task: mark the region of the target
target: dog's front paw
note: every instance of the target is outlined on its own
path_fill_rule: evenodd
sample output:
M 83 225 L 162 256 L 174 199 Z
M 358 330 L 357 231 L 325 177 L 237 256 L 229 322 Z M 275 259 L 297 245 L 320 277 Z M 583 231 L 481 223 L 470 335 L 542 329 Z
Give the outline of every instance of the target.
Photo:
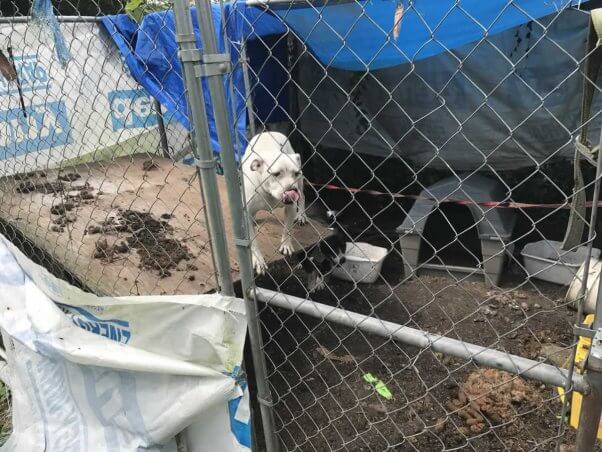
M 325 288 L 324 278 L 323 277 L 316 274 L 312 274 L 309 279 L 308 284 L 308 291 L 310 294 L 323 289 Z
M 303 211 L 299 211 L 301 212 L 298 212 L 295 218 L 295 223 L 301 225 L 301 226 L 306 224 L 308 222 L 308 218 L 305 212 Z
M 267 265 L 262 255 L 253 255 L 253 259 L 252 260 L 254 269 L 257 274 L 261 275 L 265 274 L 265 273 L 267 269 Z
M 279 250 L 279 252 L 285 256 L 286 256 L 290 257 L 293 253 L 293 246 L 291 241 L 290 240 L 286 240 L 281 243 Z
M 324 279 L 324 277 L 320 276 L 318 276 L 315 286 L 315 290 L 322 290 L 326 287 Z

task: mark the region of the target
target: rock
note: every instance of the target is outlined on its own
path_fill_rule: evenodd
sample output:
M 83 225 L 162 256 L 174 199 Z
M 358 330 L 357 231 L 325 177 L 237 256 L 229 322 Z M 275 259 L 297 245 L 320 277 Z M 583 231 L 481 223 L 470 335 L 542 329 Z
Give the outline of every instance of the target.
M 523 310 L 527 311 L 529 310 L 529 306 L 526 302 L 522 302 L 521 305 L 520 305 Z
M 534 306 L 535 309 L 541 309 L 541 305 L 537 303 L 535 303 Z

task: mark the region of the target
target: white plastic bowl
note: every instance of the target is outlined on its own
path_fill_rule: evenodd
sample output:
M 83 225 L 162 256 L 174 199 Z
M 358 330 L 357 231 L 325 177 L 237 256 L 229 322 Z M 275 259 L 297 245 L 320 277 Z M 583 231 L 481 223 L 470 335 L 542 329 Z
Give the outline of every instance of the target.
M 333 275 L 339 279 L 361 283 L 374 283 L 381 272 L 382 268 L 383 262 L 387 254 L 387 249 L 360 242 L 354 243 L 348 242 L 346 245 L 345 262 L 333 270 Z
M 534 278 L 562 285 L 570 285 L 579 269 L 585 260 L 587 253 L 587 248 L 582 246 L 573 251 L 564 251 L 561 249 L 562 243 L 555 241 L 544 240 L 527 244 L 523 249 L 521 253 L 527 273 Z M 600 249 L 592 248 L 592 258 L 597 260 L 600 255 Z

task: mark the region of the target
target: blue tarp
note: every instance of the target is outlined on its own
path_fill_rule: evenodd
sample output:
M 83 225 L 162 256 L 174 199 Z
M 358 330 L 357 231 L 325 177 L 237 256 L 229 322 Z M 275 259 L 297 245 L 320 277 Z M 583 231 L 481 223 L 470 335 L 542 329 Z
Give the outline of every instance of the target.
M 327 3 L 323 6 L 313 6 L 308 2 L 299 7 L 281 6 L 271 6 L 271 10 L 285 22 L 309 48 L 322 64 L 340 69 L 359 71 L 380 69 L 424 59 L 481 39 L 487 34 L 492 35 L 543 17 L 588 0 L 557 0 L 553 1 L 531 0 L 413 0 L 410 8 L 408 0 L 403 0 L 404 13 L 401 20 L 399 36 L 395 39 L 392 32 L 395 21 L 395 11 L 401 0 L 356 0 L 337 4 Z
M 311 144 L 335 151 L 369 154 L 385 158 L 396 155 L 417 171 L 425 167 L 456 171 L 493 170 L 514 170 L 542 164 L 556 158 L 572 158 L 574 151 L 574 139 L 580 128 L 581 95 L 584 81 L 581 63 L 586 55 L 586 45 L 590 19 L 588 14 L 574 10 L 566 10 L 558 17 L 554 14 L 542 19 L 539 24 L 533 22 L 499 33 L 480 44 L 472 43 L 445 53 L 410 64 L 375 71 L 370 78 L 360 73 L 331 69 L 328 78 L 323 77 L 323 69 L 313 56 L 307 56 L 299 62 L 298 82 L 301 90 L 311 94 L 299 97 L 301 115 L 297 125 Z M 599 141 L 602 96 L 595 93 L 589 132 L 590 142 Z M 460 74 L 457 61 L 463 61 Z M 352 103 L 347 93 L 352 93 Z
M 175 23 L 172 11 L 148 14 L 139 25 L 125 15 L 108 16 L 103 18 L 103 23 L 118 47 L 133 77 L 183 125 L 191 130 L 181 65 L 177 53 L 178 49 L 175 39 Z M 251 81 L 260 88 L 255 89 L 255 96 L 260 99 L 255 109 L 258 119 L 263 122 L 283 120 L 286 112 L 279 106 L 287 105 L 287 90 L 281 90 L 288 77 L 284 71 L 285 65 L 278 63 L 277 58 L 285 58 L 286 41 L 270 43 L 270 35 L 282 35 L 286 30 L 280 20 L 257 9 L 238 6 L 235 13 L 233 5 L 225 5 L 226 27 L 229 40 L 232 44 L 230 50 L 232 61 L 236 63 L 239 57 L 239 44 L 244 36 L 248 39 L 263 38 L 258 44 L 248 46 L 252 61 L 252 73 L 257 73 L 260 79 Z M 239 156 L 246 145 L 245 93 L 241 65 L 236 65 L 231 77 L 234 85 L 234 112 L 230 112 L 231 117 L 236 119 L 236 131 L 240 145 Z M 207 83 L 203 80 L 203 87 L 213 150 L 219 152 L 219 145 Z M 222 52 L 224 44 L 220 33 L 222 17 L 219 5 L 213 5 L 212 9 L 215 27 L 218 37 L 218 45 Z M 199 49 L 202 45 L 196 11 L 193 7 L 191 13 Z M 279 95 L 267 95 L 266 92 L 279 93 Z M 228 97 L 227 102 L 229 107 L 233 104 Z M 229 86 L 225 91 L 230 94 Z
M 566 8 L 578 0 L 545 1 L 541 0 L 413 0 L 411 6 L 404 0 L 404 9 L 398 38 L 394 40 L 392 32 L 396 8 L 401 0 L 343 0 L 335 4 L 331 2 L 319 7 L 306 3 L 294 7 L 269 5 L 271 13 L 240 3 L 224 4 L 224 19 L 218 5 L 213 5 L 213 16 L 219 45 L 224 49 L 220 31 L 223 21 L 231 46 L 230 51 L 234 64 L 239 60 L 239 44 L 247 39 L 252 76 L 253 96 L 256 117 L 262 123 L 287 120 L 289 75 L 286 71 L 287 43 L 283 36 L 290 27 L 324 66 L 347 70 L 386 69 L 448 53 L 446 49 L 458 49 L 467 44 L 477 42 L 487 35 L 497 34 Z M 104 17 L 103 22 L 122 53 L 134 78 L 180 122 L 190 130 L 181 66 L 178 60 L 173 13 L 169 11 L 147 15 L 140 26 L 124 15 Z M 234 89 L 234 112 L 230 112 L 236 123 L 240 156 L 246 144 L 245 92 L 241 66 L 236 63 L 232 78 Z M 208 88 L 203 81 L 213 151 L 220 152 Z M 202 46 L 194 7 L 191 12 L 198 46 Z

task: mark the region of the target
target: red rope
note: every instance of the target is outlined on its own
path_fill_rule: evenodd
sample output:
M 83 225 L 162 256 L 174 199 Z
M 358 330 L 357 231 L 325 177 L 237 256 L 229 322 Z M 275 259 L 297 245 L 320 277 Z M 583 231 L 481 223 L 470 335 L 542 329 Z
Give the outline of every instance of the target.
M 363 193 L 375 196 L 388 196 L 394 198 L 420 199 L 436 201 L 440 203 L 452 203 L 462 205 L 476 205 L 494 208 L 509 208 L 516 209 L 539 208 L 571 209 L 569 200 L 561 203 L 538 203 L 534 204 L 530 203 L 521 203 L 509 201 L 492 201 L 476 202 L 476 201 L 447 198 L 439 200 L 433 198 L 415 195 L 411 195 L 396 193 L 381 192 L 374 190 L 368 190 L 355 188 L 343 187 L 331 184 L 318 184 L 309 182 L 311 185 L 318 188 L 324 188 L 329 190 L 342 191 L 350 193 Z M 586 203 L 586 207 L 592 207 L 592 201 Z M 602 207 L 602 200 L 597 204 Z

